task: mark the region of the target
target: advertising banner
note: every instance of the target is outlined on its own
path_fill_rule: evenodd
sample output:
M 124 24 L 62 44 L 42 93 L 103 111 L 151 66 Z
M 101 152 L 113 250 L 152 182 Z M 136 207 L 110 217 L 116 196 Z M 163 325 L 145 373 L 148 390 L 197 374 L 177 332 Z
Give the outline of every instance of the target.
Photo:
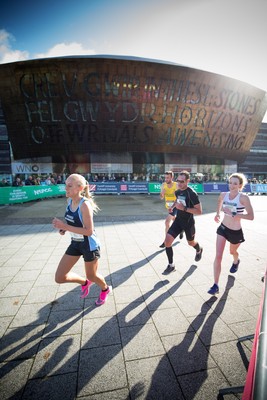
M 110 194 L 118 193 L 118 183 L 110 182 L 102 182 L 98 183 L 98 182 L 96 183 L 90 183 L 90 191 L 91 191 L 97 194 L 99 193 L 103 193 Z
M 65 185 L 54 185 L 52 186 L 33 186 L 11 187 L 6 187 L 0 188 L 0 205 L 9 204 L 22 203 L 39 199 L 41 198 L 54 197 L 65 195 Z
M 0 205 L 8 204 L 21 203 L 36 200 L 41 198 L 65 196 L 65 184 L 59 184 L 57 185 L 31 186 L 13 187 L 0 187 Z M 90 191 L 96 194 L 152 194 L 159 194 L 161 186 L 160 182 L 99 182 L 101 183 L 90 182 Z M 209 193 L 212 194 L 230 191 L 227 183 L 207 183 L 203 184 L 197 183 L 189 183 L 189 186 L 195 190 L 199 194 Z M 267 193 L 267 184 L 247 184 L 243 190 L 243 192 L 252 193 Z
M 229 187 L 227 183 L 216 183 L 212 182 L 214 183 L 204 183 L 204 193 L 216 193 L 227 192 L 229 189 Z
M 223 183 L 218 183 L 212 182 L 214 183 L 204 183 L 203 186 L 204 186 L 203 189 L 204 193 L 215 193 L 228 192 L 229 190 L 229 186 L 227 182 Z M 252 192 L 251 187 L 253 185 L 248 184 L 243 188 L 242 192 L 246 193 L 250 193 Z
M 45 173 L 49 174 L 52 170 L 52 161 L 51 157 L 41 157 L 37 158 L 32 158 L 34 159 L 28 158 L 26 159 L 13 161 L 11 165 L 12 169 L 12 174 L 27 174 L 31 175 L 32 174 L 40 174 Z
M 130 183 L 126 182 L 124 183 L 120 183 L 119 185 L 119 189 L 120 193 L 148 193 L 148 185 L 149 184 L 140 182 L 141 183 L 135 182 L 137 183 Z
M 267 193 L 267 184 L 250 184 L 251 188 L 251 193 Z
M 149 182 L 148 185 L 148 189 L 149 193 L 153 194 L 154 193 L 160 193 L 161 188 L 161 184 L 157 182 Z

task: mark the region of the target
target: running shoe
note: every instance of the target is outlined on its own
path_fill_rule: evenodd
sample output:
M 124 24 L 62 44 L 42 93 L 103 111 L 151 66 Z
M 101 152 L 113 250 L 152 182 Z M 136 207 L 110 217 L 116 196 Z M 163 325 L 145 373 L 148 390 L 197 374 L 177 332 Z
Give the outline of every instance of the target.
M 239 258 L 236 264 L 233 263 L 230 269 L 230 273 L 236 273 L 238 269 L 240 261 Z
M 164 270 L 163 274 L 168 274 L 172 272 L 176 271 L 175 265 L 172 266 L 168 264 L 167 268 Z
M 158 247 L 162 248 L 165 248 L 165 243 L 164 242 Z
M 183 237 L 183 232 L 181 232 L 179 236 L 179 240 L 180 238 L 182 241 Z
M 95 304 L 98 306 L 102 305 L 106 302 L 107 298 L 107 297 L 112 291 L 112 287 L 110 286 L 108 286 L 108 289 L 104 291 L 101 291 L 101 292 L 98 299 L 96 300 Z
M 209 294 L 214 295 L 219 293 L 219 289 L 218 285 L 214 283 L 214 284 L 208 291 Z
M 87 297 L 89 293 L 91 285 L 92 285 L 92 282 L 87 279 L 85 285 L 82 285 L 81 287 L 81 291 L 82 293 L 80 297 L 83 298 Z
M 201 260 L 203 251 L 203 247 L 202 249 L 201 247 L 199 252 L 196 252 L 195 261 L 197 262 Z

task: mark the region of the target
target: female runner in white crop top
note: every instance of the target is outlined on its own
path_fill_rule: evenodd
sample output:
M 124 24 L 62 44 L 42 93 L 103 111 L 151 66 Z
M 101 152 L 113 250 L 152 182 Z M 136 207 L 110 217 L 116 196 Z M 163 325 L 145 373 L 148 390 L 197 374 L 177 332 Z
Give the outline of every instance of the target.
M 217 212 L 214 218 L 215 222 L 221 223 L 217 230 L 216 255 L 213 266 L 214 270 L 214 285 L 209 289 L 208 293 L 214 295 L 220 292 L 218 284 L 221 271 L 221 264 L 226 241 L 230 241 L 230 253 L 233 257 L 233 263 L 230 269 L 231 274 L 237 272 L 240 261 L 238 252 L 237 251 L 239 246 L 245 240 L 243 234 L 241 223 L 241 219 L 254 220 L 254 214 L 249 197 L 241 192 L 246 183 L 246 179 L 243 174 L 235 173 L 229 177 L 229 192 L 222 192 L 218 198 Z M 222 222 L 220 219 L 220 214 L 221 210 L 224 214 Z

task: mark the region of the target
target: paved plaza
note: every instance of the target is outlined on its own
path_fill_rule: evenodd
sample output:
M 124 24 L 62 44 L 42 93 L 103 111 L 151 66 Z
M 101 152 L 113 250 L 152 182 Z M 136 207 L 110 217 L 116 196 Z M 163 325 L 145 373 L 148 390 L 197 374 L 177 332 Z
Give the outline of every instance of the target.
M 167 265 L 166 252 L 158 247 L 163 242 L 165 210 L 163 203 L 156 195 L 102 195 L 95 198 L 101 209 L 95 220 L 96 230 L 102 244 L 99 270 L 114 289 L 105 305 L 97 308 L 94 303 L 100 291 L 95 284 L 86 299 L 80 299 L 80 288 L 75 284 L 57 285 L 54 280 L 56 267 L 70 240 L 68 235 L 60 236 L 51 223 L 53 216 L 64 216 L 66 198 L 60 198 L 0 207 L 0 363 L 0 400 L 13 399 L 86 400 L 193 400 L 216 400 L 220 388 L 244 385 L 252 344 L 250 340 L 237 344 L 237 338 L 254 333 L 263 289 L 261 278 L 265 271 L 267 256 L 267 196 L 250 196 L 255 213 L 255 221 L 242 221 L 246 241 L 240 247 L 240 269 L 235 275 L 228 273 L 232 260 L 226 244 L 220 283 L 220 294 L 216 297 L 208 295 L 207 291 L 213 283 L 213 265 L 217 224 L 213 221 L 218 195 L 202 195 L 203 215 L 196 217 L 197 238 L 204 249 L 202 261 L 194 262 L 195 252 L 184 239 L 174 241 L 174 259 L 177 270 L 169 275 L 161 274 Z M 81 259 L 75 267 L 76 272 L 83 273 L 83 263 Z M 229 394 L 224 399 L 241 399 L 242 394 L 237 395 Z

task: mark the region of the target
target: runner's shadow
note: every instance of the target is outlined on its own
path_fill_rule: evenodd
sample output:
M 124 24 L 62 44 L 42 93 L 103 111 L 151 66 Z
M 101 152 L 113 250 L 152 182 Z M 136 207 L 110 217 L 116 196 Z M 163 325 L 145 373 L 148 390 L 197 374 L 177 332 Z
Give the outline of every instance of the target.
M 223 311 L 230 289 L 233 287 L 235 278 L 229 275 L 225 291 L 218 303 L 207 318 L 207 315 L 213 302 L 217 300 L 214 296 L 202 305 L 199 315 L 193 320 L 182 340 L 178 345 L 173 346 L 161 360 L 153 376 L 151 384 L 146 398 L 150 399 L 155 398 L 165 400 L 165 395 L 162 389 L 163 383 L 161 377 L 162 365 L 170 363 L 185 398 L 192 399 L 197 395 L 201 387 L 207 378 L 207 374 L 209 357 L 208 347 L 210 347 L 213 330 L 216 322 Z M 195 378 L 191 379 L 193 375 Z
M 134 263 L 121 268 L 120 269 L 119 271 L 111 272 L 110 276 L 112 284 L 112 287 L 115 288 L 121 285 L 127 281 L 132 275 L 132 274 L 138 270 L 143 267 L 156 257 L 157 255 L 161 253 L 161 250 L 158 250 L 150 255 Z M 106 277 L 107 280 L 110 277 Z

